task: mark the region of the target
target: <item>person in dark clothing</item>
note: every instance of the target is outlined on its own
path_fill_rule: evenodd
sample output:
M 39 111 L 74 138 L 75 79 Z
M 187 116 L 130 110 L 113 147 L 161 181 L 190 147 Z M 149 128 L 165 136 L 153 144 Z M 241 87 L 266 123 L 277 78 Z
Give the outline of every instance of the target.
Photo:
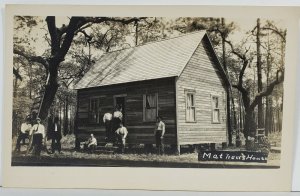
M 59 122 L 59 118 L 55 116 L 54 121 L 49 127 L 49 136 L 52 140 L 51 146 L 52 152 L 52 153 L 56 153 L 55 152 L 56 149 L 60 154 L 61 150 L 61 145 L 60 141 L 62 137 L 61 130 L 61 126 Z
M 112 132 L 114 135 L 112 140 L 116 143 L 117 141 L 117 137 L 116 133 L 117 129 L 121 128 L 120 127 L 120 125 L 122 121 L 123 116 L 122 111 L 119 107 L 116 107 L 116 109 L 114 113 L 113 112 L 112 123 Z
M 162 120 L 158 115 L 156 125 L 156 129 L 154 131 L 156 143 L 156 146 L 158 150 L 158 154 L 164 154 L 164 140 L 165 128 L 165 124 Z
M 128 134 L 127 128 L 123 126 L 123 124 L 121 123 L 119 128 L 116 130 L 117 138 L 119 149 L 120 152 L 123 153 L 125 152 L 126 139 Z
M 112 122 L 112 114 L 110 113 L 105 113 L 103 117 L 103 121 L 105 126 L 106 132 L 106 136 L 105 140 L 108 144 L 108 142 L 112 142 L 112 126 L 111 128 Z

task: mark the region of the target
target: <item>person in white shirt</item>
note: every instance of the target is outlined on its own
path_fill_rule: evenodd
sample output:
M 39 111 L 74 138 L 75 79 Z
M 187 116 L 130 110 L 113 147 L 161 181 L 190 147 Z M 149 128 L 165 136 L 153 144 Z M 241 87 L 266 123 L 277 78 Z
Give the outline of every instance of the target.
M 86 141 L 85 145 L 85 149 L 89 150 L 89 152 L 93 153 L 97 146 L 97 139 L 93 136 L 95 135 L 91 134 L 89 139 Z
M 119 149 L 123 154 L 125 151 L 126 138 L 128 134 L 127 128 L 122 125 L 124 124 L 120 123 L 120 127 L 116 130 L 116 134 L 118 139 L 119 147 Z
M 106 139 L 105 137 L 106 142 L 111 142 L 112 140 L 112 133 L 111 128 L 112 114 L 110 113 L 105 113 L 103 117 L 103 122 L 105 126 L 106 132 Z
M 43 141 L 45 137 L 45 130 L 44 125 L 41 124 L 41 120 L 42 119 L 38 118 L 36 120 L 37 123 L 31 128 L 30 135 L 32 135 L 32 146 L 34 149 L 34 153 L 36 156 L 40 156 L 41 150 L 43 145 Z
M 165 124 L 162 120 L 161 117 L 158 116 L 157 118 L 156 127 L 154 131 L 156 143 L 156 146 L 158 150 L 158 154 L 164 154 L 164 140 L 165 128 Z
M 22 140 L 23 142 L 23 146 L 25 143 L 25 139 L 28 138 L 31 127 L 32 127 L 30 123 L 30 119 L 28 116 L 26 119 L 26 122 L 22 123 L 19 135 L 18 136 L 15 150 L 16 152 L 20 152 L 20 148 L 21 146 L 20 144 Z

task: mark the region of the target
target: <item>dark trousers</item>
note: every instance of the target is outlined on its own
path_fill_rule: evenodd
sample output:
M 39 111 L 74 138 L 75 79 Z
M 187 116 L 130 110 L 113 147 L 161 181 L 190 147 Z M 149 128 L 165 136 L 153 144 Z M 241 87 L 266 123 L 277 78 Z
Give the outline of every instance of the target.
M 120 127 L 121 120 L 118 118 L 112 118 L 112 126 L 111 124 L 112 128 L 112 140 L 113 142 L 117 142 L 117 138 L 118 140 L 117 135 L 116 132 L 115 134 L 116 130 Z
M 112 122 L 111 120 L 106 120 L 105 123 L 106 135 L 107 141 L 105 142 L 111 142 L 113 137 L 112 126 L 111 128 Z
M 42 147 L 42 145 L 43 135 L 38 133 L 37 133 L 33 135 L 32 145 L 34 148 L 34 154 L 38 156 L 40 156 L 41 151 Z
M 25 139 L 28 138 L 28 134 L 27 133 L 23 133 L 21 132 L 18 137 L 17 140 L 16 147 L 16 151 L 20 151 L 20 144 L 22 140 L 23 142 L 23 146 L 25 143 Z
M 58 152 L 61 152 L 61 144 L 60 142 L 61 138 L 61 134 L 58 132 L 53 132 L 52 139 L 51 147 L 52 151 L 53 154 L 55 151 L 56 150 L 58 150 Z
M 97 146 L 96 145 L 92 145 L 88 146 L 88 144 L 84 144 L 84 149 L 86 150 L 90 153 L 94 153 L 95 149 L 96 151 Z
M 117 134 L 117 138 L 119 150 L 121 153 L 124 153 L 125 151 L 126 138 L 124 139 L 123 140 L 124 135 L 122 134 L 118 135 L 120 134 Z
M 155 136 L 156 142 L 156 146 L 158 150 L 158 154 L 164 154 L 164 142 L 162 138 L 161 140 L 162 132 L 161 130 L 157 130 Z

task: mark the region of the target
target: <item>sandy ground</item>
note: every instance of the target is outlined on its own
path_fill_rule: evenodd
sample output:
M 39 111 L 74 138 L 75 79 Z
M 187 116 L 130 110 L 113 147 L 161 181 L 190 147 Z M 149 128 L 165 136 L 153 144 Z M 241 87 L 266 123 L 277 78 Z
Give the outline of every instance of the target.
M 41 153 L 41 157 L 38 159 L 30 155 L 25 155 L 27 145 L 21 146 L 21 153 L 12 153 L 12 165 L 49 165 L 53 166 L 57 165 L 74 166 L 78 165 L 83 166 L 115 166 L 156 167 L 210 167 L 214 168 L 219 167 L 242 168 L 247 167 L 252 168 L 278 168 L 280 164 L 280 153 L 269 152 L 268 163 L 258 163 L 232 162 L 210 161 L 198 161 L 198 153 L 194 152 L 185 152 L 178 156 L 174 154 L 159 155 L 151 153 L 147 154 L 143 153 L 142 149 L 139 149 L 137 153 L 128 152 L 124 154 L 117 154 L 119 153 L 97 151 L 91 155 L 83 150 L 79 151 L 74 151 L 74 136 L 70 135 L 63 138 L 61 142 L 62 144 L 62 153 L 49 154 L 45 151 Z M 51 144 L 49 140 L 46 143 L 48 148 L 50 148 Z

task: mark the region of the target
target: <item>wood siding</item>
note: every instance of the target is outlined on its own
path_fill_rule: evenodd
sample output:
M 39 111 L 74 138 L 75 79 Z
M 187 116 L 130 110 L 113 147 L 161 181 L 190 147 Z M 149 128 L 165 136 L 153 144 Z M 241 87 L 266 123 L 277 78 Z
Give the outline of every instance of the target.
M 201 42 L 180 76 L 177 80 L 176 84 L 177 94 L 176 92 L 177 99 L 178 143 L 183 144 L 217 143 L 225 142 L 227 141 L 226 126 L 226 92 L 225 87 L 219 74 L 216 67 L 217 66 L 215 56 L 211 54 L 214 52 L 210 47 L 207 38 L 204 38 Z M 185 90 L 189 90 L 195 93 L 196 118 L 195 122 L 186 122 L 186 101 Z M 211 96 L 219 96 L 220 119 L 220 123 L 212 123 L 212 107 Z
M 154 135 L 153 135 L 155 127 L 155 122 L 143 122 L 143 95 L 146 93 L 158 93 L 158 115 L 162 116 L 163 119 L 166 124 L 165 143 L 168 144 L 176 144 L 176 124 L 175 89 L 175 78 L 164 78 L 166 79 L 161 79 L 113 85 L 93 88 L 78 90 L 78 99 L 77 126 L 76 133 L 80 140 L 85 140 L 88 136 L 89 133 L 94 133 L 100 143 L 104 142 L 105 132 L 104 124 L 102 120 L 103 116 L 106 112 L 112 112 L 114 107 L 114 100 L 113 96 L 122 94 L 126 94 L 125 103 L 125 125 L 128 130 L 128 143 L 155 143 Z M 100 123 L 89 123 L 89 102 L 91 98 L 100 98 Z

